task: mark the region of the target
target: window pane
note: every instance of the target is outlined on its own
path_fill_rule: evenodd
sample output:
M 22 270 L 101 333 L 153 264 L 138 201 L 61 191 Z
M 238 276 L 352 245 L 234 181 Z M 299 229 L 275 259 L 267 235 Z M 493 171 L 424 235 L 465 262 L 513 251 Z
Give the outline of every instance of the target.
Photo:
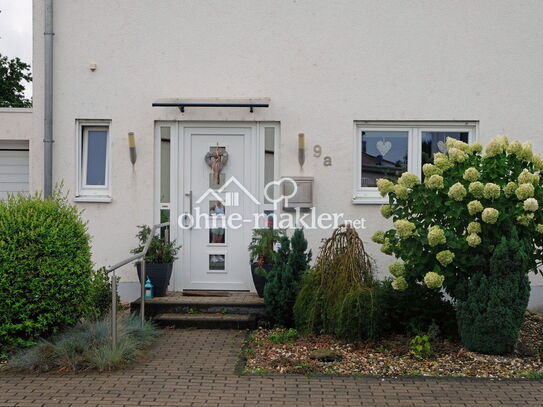
M 422 165 L 433 162 L 433 156 L 436 152 L 447 153 L 446 141 L 447 137 L 449 137 L 460 140 L 467 143 L 468 142 L 469 132 L 434 132 L 422 131 Z
M 106 173 L 107 134 L 107 130 L 89 130 L 87 134 L 87 152 L 86 185 L 105 185 Z
M 209 243 L 214 244 L 225 244 L 225 225 L 226 221 L 225 214 L 225 207 L 221 201 L 215 200 L 210 200 L 209 203 L 210 225 L 209 234 Z
M 361 160 L 362 164 L 361 187 L 375 187 L 377 178 L 386 178 L 394 181 L 398 179 L 403 172 L 407 171 L 408 155 L 408 131 L 362 131 L 361 136 L 362 149 Z
M 211 254 L 213 255 L 209 255 L 209 270 L 216 271 L 224 271 L 225 269 L 225 255 L 223 254 L 214 254 L 216 255 Z

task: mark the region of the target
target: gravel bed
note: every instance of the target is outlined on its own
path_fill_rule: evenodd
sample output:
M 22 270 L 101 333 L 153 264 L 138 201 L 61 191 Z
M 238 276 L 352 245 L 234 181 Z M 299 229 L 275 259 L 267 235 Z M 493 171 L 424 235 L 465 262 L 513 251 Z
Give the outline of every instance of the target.
M 245 351 L 247 373 L 265 374 L 269 373 L 294 374 L 328 374 L 384 376 L 443 376 L 466 377 L 503 378 L 525 377 L 532 378 L 543 378 L 543 317 L 528 312 L 515 353 L 507 356 L 484 355 L 468 351 L 457 342 L 441 339 L 437 339 L 432 342 L 433 355 L 427 359 L 419 359 L 409 353 L 409 338 L 402 336 L 394 336 L 375 343 L 348 343 L 337 340 L 329 336 L 309 337 L 300 337 L 293 342 L 280 344 L 270 343 L 269 336 L 274 333 L 280 333 L 282 329 L 257 329 L 251 336 Z

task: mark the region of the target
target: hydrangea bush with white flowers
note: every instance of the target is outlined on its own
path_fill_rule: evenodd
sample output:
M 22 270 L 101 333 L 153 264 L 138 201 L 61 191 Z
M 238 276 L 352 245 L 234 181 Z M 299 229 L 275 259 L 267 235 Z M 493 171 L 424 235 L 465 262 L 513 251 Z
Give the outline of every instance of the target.
M 389 204 L 380 208 L 384 218 L 392 218 L 395 227 L 385 232 L 377 232 L 371 239 L 380 244 L 382 252 L 400 259 L 388 268 L 394 277 L 393 288 L 403 291 L 413 284 L 421 283 L 432 289 L 443 288 L 452 298 L 462 300 L 467 294 L 467 285 L 470 275 L 488 267 L 490 257 L 503 235 L 513 227 L 517 229 L 519 237 L 534 246 L 527 270 L 513 270 L 512 272 L 527 273 L 531 270 L 535 271 L 543 256 L 543 218 L 540 207 L 543 197 L 543 188 L 540 173 L 543 169 L 543 158 L 533 153 L 531 143 L 509 142 L 505 136 L 499 136 L 488 144 L 484 153 L 480 142 L 470 145 L 452 138 L 447 139 L 447 154 L 436 153 L 432 164 L 423 165 L 424 183 L 413 173 L 404 173 L 396 184 L 386 179 L 378 179 L 377 186 L 382 196 L 389 196 Z

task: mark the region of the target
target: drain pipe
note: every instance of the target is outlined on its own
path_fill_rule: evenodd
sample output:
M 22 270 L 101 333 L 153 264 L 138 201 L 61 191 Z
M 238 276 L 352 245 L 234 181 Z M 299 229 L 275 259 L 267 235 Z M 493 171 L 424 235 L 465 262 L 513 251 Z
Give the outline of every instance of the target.
M 53 152 L 53 34 L 53 0 L 45 0 L 45 19 L 44 42 L 44 141 L 44 197 L 47 198 L 51 196 L 53 187 L 52 184 L 53 176 L 52 178 Z

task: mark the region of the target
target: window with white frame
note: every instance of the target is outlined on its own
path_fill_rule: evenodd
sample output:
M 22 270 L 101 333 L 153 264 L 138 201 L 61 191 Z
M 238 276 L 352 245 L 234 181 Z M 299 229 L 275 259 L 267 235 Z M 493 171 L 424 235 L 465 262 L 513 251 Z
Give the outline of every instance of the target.
M 469 143 L 474 142 L 476 137 L 477 122 L 357 122 L 355 126 L 355 142 L 353 189 L 353 203 L 385 203 L 389 200 L 380 196 L 376 186 L 377 179 L 386 178 L 395 181 L 406 171 L 416 173 L 420 178 L 422 165 L 432 161 L 433 155 L 437 152 L 446 153 L 446 138 L 451 137 Z
M 107 202 L 111 200 L 110 179 L 110 145 L 109 122 L 103 121 L 80 121 L 78 124 L 78 138 L 77 143 L 78 147 L 77 156 L 77 200 L 102 201 Z

